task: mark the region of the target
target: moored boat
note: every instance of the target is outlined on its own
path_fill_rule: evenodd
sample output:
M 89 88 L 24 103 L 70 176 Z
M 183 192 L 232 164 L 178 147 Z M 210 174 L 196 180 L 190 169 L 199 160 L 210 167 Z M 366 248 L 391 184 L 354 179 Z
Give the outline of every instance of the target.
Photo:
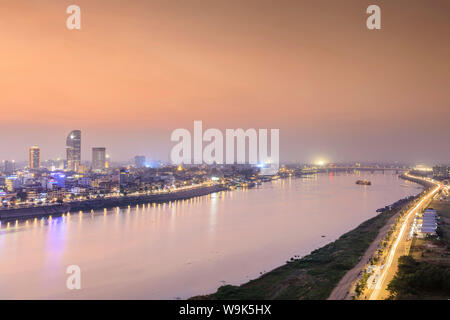
M 365 180 L 358 180 L 357 179 L 356 184 L 361 185 L 371 185 L 371 181 Z

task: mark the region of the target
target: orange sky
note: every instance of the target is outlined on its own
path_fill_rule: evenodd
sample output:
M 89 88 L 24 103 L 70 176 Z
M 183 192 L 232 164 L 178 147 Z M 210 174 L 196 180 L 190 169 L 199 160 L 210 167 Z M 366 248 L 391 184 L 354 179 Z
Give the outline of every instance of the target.
M 72 129 L 83 130 L 83 158 L 89 159 L 91 146 L 105 146 L 115 159 L 127 159 L 142 153 L 151 158 L 166 160 L 171 146 L 170 131 L 182 127 L 191 129 L 194 120 L 203 120 L 204 127 L 231 128 L 280 128 L 281 160 L 310 160 L 320 155 L 335 160 L 371 160 L 450 161 L 449 91 L 450 75 L 450 2 L 445 0 L 341 1 L 188 0 L 184 1 L 52 0 L 0 0 L 0 103 L 2 114 L 0 159 L 26 159 L 26 149 L 33 144 L 41 146 L 44 159 L 63 155 L 65 135 Z M 382 8 L 382 31 L 369 31 L 365 26 L 365 8 L 374 2 Z M 66 6 L 76 3 L 82 10 L 82 31 L 66 30 Z

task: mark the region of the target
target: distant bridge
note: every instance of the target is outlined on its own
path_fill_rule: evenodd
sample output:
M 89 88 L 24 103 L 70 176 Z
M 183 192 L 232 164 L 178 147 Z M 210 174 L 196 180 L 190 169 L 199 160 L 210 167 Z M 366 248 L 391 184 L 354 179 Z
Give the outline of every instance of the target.
M 312 173 L 331 172 L 341 172 L 362 171 L 369 171 L 373 172 L 378 171 L 384 172 L 385 171 L 394 171 L 397 173 L 403 173 L 410 170 L 410 169 L 399 168 L 383 167 L 363 167 L 349 166 L 343 167 L 339 166 L 334 166 L 332 167 L 328 167 L 309 169 L 302 169 L 303 174 L 304 173 L 308 173 L 308 172 Z

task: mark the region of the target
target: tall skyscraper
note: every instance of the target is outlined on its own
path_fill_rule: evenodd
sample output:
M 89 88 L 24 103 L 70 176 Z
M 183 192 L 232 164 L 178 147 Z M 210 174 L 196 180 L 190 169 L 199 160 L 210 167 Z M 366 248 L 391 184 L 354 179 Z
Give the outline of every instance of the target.
M 75 130 L 70 132 L 66 140 L 66 145 L 67 165 L 67 169 L 71 171 L 78 171 L 81 161 L 81 130 Z
M 29 148 L 29 168 L 32 169 L 39 169 L 41 166 L 41 153 L 40 148 L 36 146 L 33 146 Z
M 106 148 L 102 147 L 96 147 L 92 148 L 92 169 L 95 170 L 104 170 L 106 167 Z
M 146 161 L 146 157 L 144 156 L 135 156 L 135 167 L 138 168 L 144 168 L 145 166 Z

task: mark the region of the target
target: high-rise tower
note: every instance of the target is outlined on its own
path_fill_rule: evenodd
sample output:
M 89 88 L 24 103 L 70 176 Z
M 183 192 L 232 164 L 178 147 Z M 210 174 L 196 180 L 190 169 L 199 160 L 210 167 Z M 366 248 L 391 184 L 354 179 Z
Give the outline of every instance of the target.
M 78 171 L 80 166 L 81 158 L 81 130 L 74 130 L 67 135 L 66 144 L 67 166 L 67 170 L 74 171 Z
M 40 148 L 36 146 L 33 146 L 29 148 L 29 168 L 32 169 L 39 169 L 41 165 L 41 153 Z
M 104 170 L 106 167 L 106 148 L 102 147 L 96 147 L 92 148 L 92 169 L 95 170 Z

